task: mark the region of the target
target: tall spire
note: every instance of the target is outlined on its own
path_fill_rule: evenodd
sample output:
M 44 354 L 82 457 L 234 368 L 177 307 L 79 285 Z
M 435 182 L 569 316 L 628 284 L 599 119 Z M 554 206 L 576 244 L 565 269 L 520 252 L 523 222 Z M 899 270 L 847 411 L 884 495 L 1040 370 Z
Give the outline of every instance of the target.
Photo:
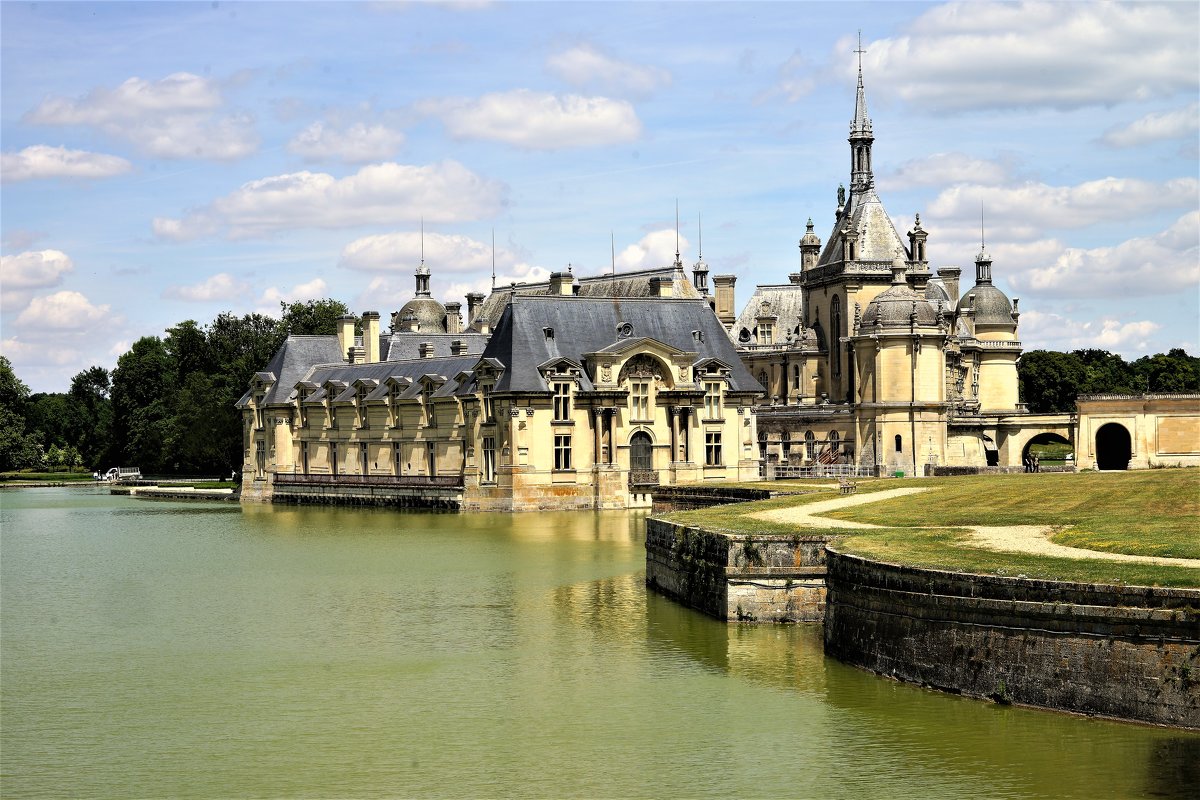
M 430 272 L 428 268 L 425 264 L 424 253 L 424 245 L 423 218 L 421 218 L 420 239 L 420 263 L 415 273 L 416 285 L 416 291 L 415 293 L 417 297 L 430 297 L 430 292 L 429 284 L 430 282 Z
M 492 262 L 491 285 L 492 291 L 495 291 L 496 282 L 495 237 L 494 226 L 491 233 L 492 241 Z
M 849 140 L 851 147 L 852 167 L 851 192 L 856 195 L 873 186 L 873 177 L 871 161 L 871 147 L 873 142 L 872 123 L 868 115 L 862 69 L 862 55 L 867 51 L 863 50 L 860 30 L 858 36 L 858 48 L 854 51 L 858 56 L 858 81 L 854 116 L 851 123 Z

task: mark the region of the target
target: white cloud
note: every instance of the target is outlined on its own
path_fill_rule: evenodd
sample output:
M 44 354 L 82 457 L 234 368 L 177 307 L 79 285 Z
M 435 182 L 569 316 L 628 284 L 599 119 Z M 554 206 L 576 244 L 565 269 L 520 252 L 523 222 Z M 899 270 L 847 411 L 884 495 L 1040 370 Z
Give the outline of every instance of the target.
M 339 266 L 349 269 L 367 271 L 412 271 L 421 259 L 422 241 L 420 232 L 399 232 L 360 238 L 345 246 L 339 260 Z M 491 245 L 465 236 L 425 232 L 424 237 L 424 259 L 434 273 L 468 271 L 490 269 L 493 256 Z M 506 268 L 516 260 L 508 250 L 496 249 L 495 254 L 496 264 Z
M 111 136 L 127 140 L 150 156 L 175 159 L 198 158 L 229 160 L 246 156 L 255 150 L 259 142 L 252 117 L 244 113 L 216 116 L 224 101 L 215 81 L 187 73 L 175 73 L 155 82 L 136 77 L 129 78 L 113 90 L 98 86 L 79 99 L 50 98 L 26 115 L 25 122 L 44 125 L 80 125 L 96 128 Z
M 1082 227 L 1105 221 L 1122 220 L 1163 209 L 1193 207 L 1200 188 L 1200 182 L 1193 178 L 1181 178 L 1159 183 L 1138 179 L 1108 177 L 1074 186 L 1051 186 L 1033 181 L 1010 187 L 996 187 L 973 185 L 955 185 L 941 192 L 928 208 L 929 219 L 946 219 L 975 220 L 984 207 L 990 230 L 994 223 L 1011 223 L 1014 227 L 1034 220 L 1041 228 Z
M 1143 354 L 1156 349 L 1151 337 L 1162 328 L 1161 324 L 1149 320 L 1125 321 L 1109 317 L 1092 320 L 1082 320 L 1039 311 L 1029 311 L 1022 314 L 1020 320 L 1020 335 L 1026 349 L 1050 349 L 1064 351 L 1093 348 L 1123 353 Z
M 440 118 L 450 134 L 457 139 L 480 139 L 502 142 L 529 149 L 553 149 L 601 146 L 632 141 L 640 136 L 643 127 L 632 106 L 626 101 L 576 95 L 557 95 L 525 89 L 488 94 L 476 99 L 425 100 L 417 105 L 419 111 Z
M 307 127 L 288 143 L 288 150 L 310 161 L 338 160 L 347 163 L 362 163 L 385 160 L 394 156 L 405 141 L 404 134 L 379 124 L 369 125 L 361 122 L 339 128 L 318 120 Z
M 497 213 L 504 204 L 505 185 L 482 178 L 453 160 L 425 166 L 415 166 L 387 163 L 367 166 L 340 180 L 328 174 L 305 171 L 255 180 L 202 208 L 193 210 L 181 219 L 156 218 L 153 223 L 154 234 L 165 239 L 188 240 L 225 231 L 230 238 L 258 237 L 290 229 L 317 228 L 331 229 L 394 223 L 398 220 L 452 222 L 483 218 Z
M 73 271 L 74 266 L 70 258 L 63 252 L 56 250 L 41 250 L 0 257 L 0 282 L 6 292 L 12 289 L 30 289 L 45 288 L 58 285 L 62 282 L 63 276 Z
M 16 320 L 17 325 L 60 331 L 83 331 L 109 318 L 110 305 L 95 306 L 80 292 L 63 290 L 47 296 L 35 297 Z
M 618 269 L 660 268 L 674 263 L 676 250 L 676 231 L 672 229 L 664 229 L 648 233 L 638 243 L 629 245 L 617 254 L 616 261 Z M 689 242 L 681 235 L 678 240 L 680 252 L 686 252 Z
M 34 145 L 14 153 L 3 153 L 0 157 L 0 175 L 5 183 L 36 179 L 59 178 L 86 178 L 90 179 L 110 177 L 125 173 L 133 169 L 130 162 L 117 156 L 43 145 Z
M 763 104 L 781 96 L 788 102 L 793 103 L 808 95 L 816 85 L 817 76 L 813 64 L 798 48 L 779 68 L 776 85 L 761 93 L 755 99 L 756 104 Z
M 326 282 L 320 278 L 316 278 L 307 282 L 295 285 L 289 289 L 280 289 L 276 287 L 271 287 L 265 290 L 259 299 L 259 306 L 268 313 L 277 314 L 279 310 L 279 303 L 286 303 L 301 302 L 314 299 L 321 299 L 327 297 L 328 287 Z
M 668 71 L 658 67 L 638 65 L 618 60 L 585 43 L 547 58 L 546 67 L 550 72 L 578 89 L 645 96 L 671 84 L 672 78 Z
M 80 356 L 79 351 L 59 342 L 51 342 L 41 339 L 34 343 L 23 342 L 19 336 L 0 340 L 0 351 L 15 365 L 42 365 L 48 363 L 58 366 L 70 364 L 77 361 Z
M 1011 280 L 1014 287 L 1042 294 L 1078 297 L 1093 296 L 1128 297 L 1166 295 L 1189 290 L 1194 296 L 1200 289 L 1200 210 L 1183 215 L 1169 228 L 1153 236 L 1134 238 L 1113 246 L 1089 249 L 1065 248 L 1050 262 L 1033 263 L 1017 272 Z
M 1200 130 L 1200 104 L 1193 103 L 1184 108 L 1166 112 L 1149 114 L 1125 126 L 1114 128 L 1105 133 L 1101 140 L 1108 145 L 1116 147 L 1132 147 L 1156 141 L 1189 137 L 1194 140 Z
M 871 89 L 898 96 L 929 111 L 962 111 L 984 108 L 1048 107 L 1066 109 L 1170 96 L 1178 92 L 1196 93 L 1200 72 L 1195 37 L 1199 7 L 1194 3 L 1000 3 L 960 2 L 935 6 L 912 22 L 907 35 L 868 43 L 862 66 Z M 837 43 L 834 52 L 851 52 L 854 41 L 848 37 Z M 845 58 L 848 76 L 857 67 Z
M 228 273 L 218 273 L 199 283 L 187 286 L 172 286 L 164 291 L 164 297 L 191 302 L 207 302 L 238 299 L 249 291 L 249 285 L 245 282 L 238 279 Z
M 939 153 L 905 162 L 890 174 L 879 177 L 878 183 L 880 190 L 901 189 L 908 186 L 943 186 L 949 184 L 969 183 L 978 186 L 995 186 L 1005 184 L 1011 177 L 1011 171 L 1008 165 L 995 161 L 974 158 L 965 154 L 955 153 Z

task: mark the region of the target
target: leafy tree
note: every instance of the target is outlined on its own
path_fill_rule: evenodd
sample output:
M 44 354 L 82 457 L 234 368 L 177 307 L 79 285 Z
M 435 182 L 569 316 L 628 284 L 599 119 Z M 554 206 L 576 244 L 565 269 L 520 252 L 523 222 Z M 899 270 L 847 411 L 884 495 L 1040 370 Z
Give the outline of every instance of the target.
M 285 335 L 332 335 L 337 333 L 337 319 L 350 313 L 348 307 L 339 300 L 328 299 L 310 300 L 303 302 L 281 303 L 281 328 Z
M 134 343 L 130 350 L 121 356 L 113 373 L 111 390 L 114 420 L 114 437 L 119 446 L 118 456 L 125 463 L 138 466 L 146 473 L 163 472 L 174 460 L 164 447 L 170 437 L 176 389 L 175 363 L 162 340 L 157 337 L 143 337 Z
M 1173 393 L 1200 392 L 1200 358 L 1189 356 L 1182 348 L 1174 348 L 1167 353 L 1139 358 L 1131 365 L 1145 390 L 1154 393 Z
M 80 428 L 76 431 L 74 441 L 79 449 L 84 464 L 94 470 L 98 470 L 113 459 L 113 414 L 110 396 L 111 384 L 108 370 L 98 366 L 93 366 L 75 375 L 72 380 L 69 394 Z
M 1023 353 L 1018 365 L 1018 373 L 1021 395 L 1031 411 L 1037 413 L 1072 411 L 1081 384 L 1087 379 L 1086 369 L 1076 354 L 1044 350 L 1034 350 Z
M 1143 387 L 1134 370 L 1120 355 L 1097 349 L 1082 349 L 1073 352 L 1083 366 L 1085 375 L 1078 388 L 1078 394 L 1135 394 L 1142 391 Z
M 0 355 L 0 470 L 20 469 L 26 467 L 40 466 L 42 455 L 41 447 L 35 437 L 26 433 L 26 422 L 24 416 L 29 395 L 29 388 L 16 375 L 8 358 Z

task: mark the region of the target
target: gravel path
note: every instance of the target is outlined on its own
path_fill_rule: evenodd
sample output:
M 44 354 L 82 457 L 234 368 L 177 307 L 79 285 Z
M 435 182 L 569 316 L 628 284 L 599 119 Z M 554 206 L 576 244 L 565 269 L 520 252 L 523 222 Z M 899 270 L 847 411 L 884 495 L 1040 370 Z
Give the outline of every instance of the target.
M 1002 551 L 1026 553 L 1046 556 L 1143 563 L 1187 567 L 1200 569 L 1200 559 L 1157 557 L 1114 553 L 1060 545 L 1049 541 L 1053 526 L 1016 526 L 996 527 L 968 526 L 977 545 L 985 548 Z M 863 494 L 855 494 L 795 507 L 761 512 L 751 515 L 755 518 L 804 526 L 832 528 L 867 529 L 880 527 L 872 524 L 841 520 L 820 516 L 830 511 L 927 491 L 928 489 L 916 487 L 895 489 Z

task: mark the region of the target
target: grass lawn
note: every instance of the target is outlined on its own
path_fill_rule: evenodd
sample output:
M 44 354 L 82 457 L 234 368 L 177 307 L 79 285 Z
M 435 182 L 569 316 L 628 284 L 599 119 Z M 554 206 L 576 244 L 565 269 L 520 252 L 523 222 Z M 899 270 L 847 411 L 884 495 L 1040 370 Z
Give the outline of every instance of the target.
M 1062 545 L 1130 554 L 1200 558 L 1200 469 L 1174 469 L 1109 473 L 984 475 L 947 478 L 859 480 L 859 493 L 904 487 L 923 487 L 929 491 L 832 512 L 829 517 L 886 526 L 876 531 L 808 528 L 802 532 L 837 536 L 839 549 L 877 559 L 929 567 L 1057 579 L 1149 585 L 1200 586 L 1200 570 L 1182 567 L 1056 558 L 994 551 L 975 546 L 962 526 L 1050 525 L 1063 527 L 1051 539 Z M 836 487 L 823 492 L 673 514 L 671 520 L 737 533 L 797 533 L 797 527 L 753 519 L 749 513 L 839 497 Z M 784 483 L 759 485 L 785 489 Z
M 93 481 L 93 475 L 90 471 L 82 472 L 39 472 L 8 471 L 0 473 L 0 481 L 35 481 L 54 482 L 77 481 Z

